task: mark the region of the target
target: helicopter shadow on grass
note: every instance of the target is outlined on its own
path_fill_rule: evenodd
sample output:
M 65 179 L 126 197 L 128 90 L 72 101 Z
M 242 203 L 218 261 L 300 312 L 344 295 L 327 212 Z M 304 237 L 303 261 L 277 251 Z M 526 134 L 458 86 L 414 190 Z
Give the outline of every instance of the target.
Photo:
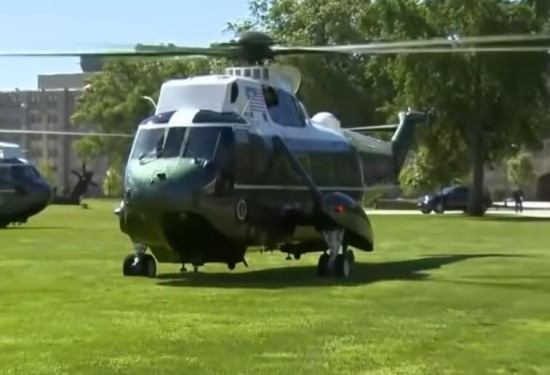
M 471 259 L 482 258 L 511 257 L 523 257 L 523 255 L 491 254 L 454 254 L 452 255 L 432 255 L 410 260 L 379 263 L 355 263 L 349 278 L 345 280 L 334 278 L 318 278 L 315 265 L 286 267 L 256 270 L 248 272 L 230 273 L 181 273 L 161 274 L 156 277 L 161 280 L 158 284 L 162 286 L 183 287 L 195 286 L 206 287 L 235 288 L 268 289 L 277 289 L 297 287 L 318 287 L 334 285 L 345 286 L 358 286 L 383 281 L 401 280 L 406 281 L 422 281 L 431 277 L 426 271 L 438 269 L 443 266 Z

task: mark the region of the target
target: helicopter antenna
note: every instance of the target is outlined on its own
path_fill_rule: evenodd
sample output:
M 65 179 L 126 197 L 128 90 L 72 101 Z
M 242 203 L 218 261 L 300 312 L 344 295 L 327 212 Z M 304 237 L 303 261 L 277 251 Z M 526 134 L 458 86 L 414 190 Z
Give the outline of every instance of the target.
M 152 104 L 156 112 L 157 108 L 157 105 L 153 98 L 152 98 L 149 96 L 140 96 L 140 98 L 148 101 Z

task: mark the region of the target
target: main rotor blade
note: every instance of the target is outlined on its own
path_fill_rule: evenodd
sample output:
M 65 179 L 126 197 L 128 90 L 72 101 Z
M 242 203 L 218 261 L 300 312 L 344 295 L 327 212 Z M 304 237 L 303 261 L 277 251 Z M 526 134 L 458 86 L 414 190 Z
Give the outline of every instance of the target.
M 363 53 L 375 50 L 379 50 L 418 47 L 443 46 L 458 46 L 468 44 L 502 43 L 542 41 L 547 40 L 550 49 L 550 35 L 546 34 L 510 34 L 508 35 L 492 35 L 469 37 L 455 39 L 450 37 L 448 38 L 440 38 L 417 40 L 391 41 L 385 42 L 377 42 L 362 44 L 336 45 L 332 46 L 294 46 L 290 47 L 282 46 L 274 46 L 273 51 L 277 54 L 303 53 L 308 51 L 319 52 Z
M 274 55 L 322 53 L 370 53 L 374 51 L 387 50 L 394 50 L 404 48 L 442 46 L 459 46 L 473 44 L 523 42 L 542 41 L 546 40 L 550 42 L 550 34 L 506 34 L 502 35 L 490 35 L 455 38 L 456 37 L 397 41 L 375 42 L 363 44 L 356 44 L 325 46 L 276 46 L 270 47 Z M 220 43 L 205 47 L 182 47 L 174 45 L 145 45 L 139 44 L 134 48 L 111 50 L 89 51 L 91 50 L 71 51 L 0 51 L 0 56 L 9 57 L 83 57 L 89 56 L 113 58 L 150 57 L 194 56 L 237 57 L 247 48 L 268 47 L 261 44 L 257 45 L 246 43 L 241 44 L 229 43 Z
M 32 134 L 61 135 L 84 136 L 90 136 L 121 137 L 133 137 L 135 134 L 119 133 L 111 133 L 89 132 L 81 132 L 59 131 L 49 131 L 37 130 L 15 129 L 0 129 L 0 133 L 21 134 Z
M 133 50 L 93 51 L 53 51 L 32 51 L 8 52 L 0 51 L 0 56 L 9 57 L 84 57 L 84 56 L 121 58 L 126 57 L 154 57 L 187 56 L 217 56 L 219 57 L 230 56 L 238 50 L 231 47 L 215 48 L 164 46 L 141 46 L 137 49 Z
M 370 126 L 354 127 L 344 127 L 341 129 L 359 132 L 360 131 L 372 131 L 389 130 L 393 130 L 397 129 L 399 125 L 397 124 L 389 124 L 385 125 L 374 125 Z
M 418 54 L 441 53 L 485 53 L 524 52 L 550 52 L 550 46 L 532 46 L 522 47 L 518 46 L 504 47 L 483 47 L 459 47 L 437 48 L 410 48 L 376 49 L 361 51 L 356 51 L 352 49 L 348 50 L 341 50 L 333 51 L 320 49 L 318 50 L 307 50 L 303 51 L 299 50 L 287 50 L 282 53 L 276 52 L 280 55 L 316 54 L 337 54 L 360 55 L 381 55 L 404 54 Z

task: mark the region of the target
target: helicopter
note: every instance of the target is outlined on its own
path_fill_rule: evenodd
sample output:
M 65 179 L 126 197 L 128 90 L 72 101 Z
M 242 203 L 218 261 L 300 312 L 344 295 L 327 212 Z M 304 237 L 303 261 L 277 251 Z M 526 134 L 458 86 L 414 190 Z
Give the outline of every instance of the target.
M 86 164 L 82 163 L 80 173 L 76 170 L 72 169 L 71 172 L 77 178 L 77 182 L 71 191 L 64 195 L 54 195 L 53 199 L 52 204 L 57 205 L 69 205 L 80 206 L 82 198 L 88 191 L 89 186 L 99 187 L 99 185 L 95 182 L 92 179 L 94 173 L 86 169 Z
M 4 229 L 11 224 L 22 224 L 27 222 L 29 218 L 38 214 L 44 210 L 51 203 L 52 193 L 51 188 L 35 166 L 31 164 L 24 158 L 19 145 L 11 143 L 0 142 L 0 229 Z
M 226 57 L 243 63 L 226 69 L 225 73 L 168 80 L 162 84 L 154 115 L 143 120 L 138 126 L 134 137 L 125 168 L 123 200 L 114 212 L 118 217 L 120 231 L 129 237 L 134 251 L 122 261 L 122 275 L 156 277 L 158 263 L 182 264 L 182 273 L 190 263 L 195 271 L 209 263 L 223 263 L 232 271 L 241 263 L 248 267 L 245 257 L 248 248 L 258 246 L 292 255 L 297 259 L 308 253 L 320 253 L 316 271 L 320 277 L 349 277 L 355 257 L 351 248 L 370 253 L 375 249 L 373 226 L 362 205 L 363 196 L 372 186 L 382 183 L 395 183 L 411 147 L 418 125 L 429 120 L 430 112 L 407 110 L 398 113 L 398 124 L 375 127 L 343 127 L 337 117 L 326 111 L 311 116 L 296 96 L 302 76 L 296 67 L 275 64 L 276 56 L 308 54 L 350 54 L 450 53 L 478 51 L 513 51 L 520 47 L 463 47 L 458 45 L 533 39 L 548 39 L 548 35 L 507 35 L 464 38 L 460 40 L 439 39 L 372 43 L 360 45 L 293 47 L 278 46 L 265 32 L 249 31 L 241 34 L 236 40 L 203 48 L 168 46 L 140 46 L 139 50 L 89 53 L 11 53 L 3 55 L 30 56 L 88 56 L 121 58 L 183 56 L 205 56 Z M 391 141 L 385 141 L 363 134 L 370 131 L 394 129 Z M 529 46 L 529 51 L 548 52 L 548 46 Z

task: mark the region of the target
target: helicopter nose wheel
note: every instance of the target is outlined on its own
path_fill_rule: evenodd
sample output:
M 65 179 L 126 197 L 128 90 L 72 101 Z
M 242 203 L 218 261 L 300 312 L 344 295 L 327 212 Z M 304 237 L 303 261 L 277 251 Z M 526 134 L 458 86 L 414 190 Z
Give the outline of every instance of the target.
M 332 230 L 323 233 L 326 242 L 329 247 L 328 253 L 324 253 L 320 256 L 317 269 L 320 277 L 327 277 L 330 275 L 334 275 L 341 278 L 348 278 L 351 272 L 351 267 L 355 260 L 353 252 L 347 248 L 347 245 L 343 244 L 344 232 L 343 230 Z M 340 248 L 343 251 L 340 253 Z
M 123 263 L 123 276 L 140 276 L 152 278 L 156 277 L 157 267 L 155 258 L 150 254 L 145 254 L 146 246 L 139 244 L 134 245 L 135 250 L 135 254 L 130 254 L 125 257 Z

